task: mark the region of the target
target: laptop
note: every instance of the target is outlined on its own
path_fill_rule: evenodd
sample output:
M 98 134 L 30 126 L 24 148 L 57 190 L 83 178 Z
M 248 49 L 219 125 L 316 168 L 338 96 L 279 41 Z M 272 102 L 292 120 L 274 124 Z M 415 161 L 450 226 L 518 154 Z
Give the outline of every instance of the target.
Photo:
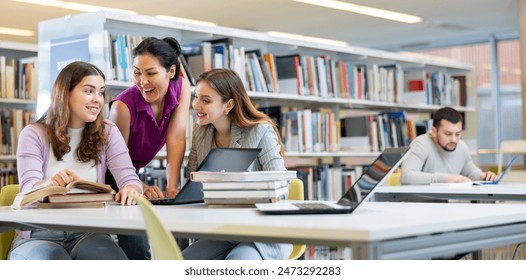
M 197 169 L 197 171 L 232 172 L 239 172 L 246 171 L 258 156 L 262 148 L 213 148 L 207 155 Z M 201 182 L 187 180 L 177 195 L 173 198 L 168 198 L 150 199 L 149 201 L 154 205 L 177 205 L 195 203 L 204 203 L 203 187 Z
M 288 201 L 286 200 L 275 203 L 257 203 L 255 205 L 259 211 L 265 214 L 327 214 L 350 213 L 357 209 L 360 204 L 367 199 L 375 187 L 384 183 L 387 178 L 400 164 L 410 152 L 410 147 L 402 147 L 398 148 L 389 148 L 384 150 L 363 173 L 360 177 L 342 197 L 338 202 L 318 201 Z M 369 195 L 361 200 L 360 189 L 370 189 Z
M 510 170 L 513 163 L 517 158 L 517 156 L 513 156 L 512 158 L 504 170 L 497 179 L 498 180 L 492 181 L 475 181 L 474 180 L 473 185 L 495 185 L 499 184 L 502 179 L 507 173 Z

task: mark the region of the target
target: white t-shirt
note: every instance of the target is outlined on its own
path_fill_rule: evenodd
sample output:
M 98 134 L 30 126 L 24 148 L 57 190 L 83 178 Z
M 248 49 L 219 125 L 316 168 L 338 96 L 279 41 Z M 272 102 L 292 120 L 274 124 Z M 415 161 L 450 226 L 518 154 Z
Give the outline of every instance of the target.
M 57 158 L 54 156 L 52 146 L 50 149 L 50 153 L 48 165 L 45 178 L 49 178 L 54 175 L 58 172 L 66 168 L 72 169 L 74 171 L 79 175 L 80 179 L 87 180 L 95 182 L 97 181 L 97 173 L 94 160 L 84 163 L 76 159 L 75 152 L 80 142 L 82 133 L 84 128 L 75 129 L 71 128 L 68 128 L 68 133 L 70 137 L 70 145 L 71 149 L 68 153 L 64 155 L 61 161 L 57 161 Z

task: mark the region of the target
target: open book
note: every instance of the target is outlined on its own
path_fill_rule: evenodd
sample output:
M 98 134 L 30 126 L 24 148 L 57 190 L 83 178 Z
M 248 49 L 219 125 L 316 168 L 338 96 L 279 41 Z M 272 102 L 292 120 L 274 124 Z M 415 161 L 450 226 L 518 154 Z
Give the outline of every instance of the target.
M 50 184 L 43 184 L 30 190 L 18 193 L 16 196 L 12 205 L 12 209 L 21 209 L 39 201 L 42 201 L 49 196 L 56 195 L 64 195 L 74 193 L 105 193 L 114 194 L 114 190 L 108 185 L 84 180 L 79 180 L 69 184 L 64 187 L 57 186 Z

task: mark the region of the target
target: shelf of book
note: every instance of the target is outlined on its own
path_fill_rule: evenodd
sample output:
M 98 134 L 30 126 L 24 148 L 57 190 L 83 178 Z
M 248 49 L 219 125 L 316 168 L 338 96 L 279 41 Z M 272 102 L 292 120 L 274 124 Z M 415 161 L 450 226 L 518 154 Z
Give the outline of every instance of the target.
M 405 111 L 416 114 L 428 114 L 445 105 L 451 106 L 462 112 L 475 112 L 468 101 L 470 77 L 474 67 L 453 60 L 412 54 L 390 52 L 351 46 L 336 46 L 291 39 L 274 37 L 264 33 L 230 28 L 169 21 L 147 16 L 122 14 L 111 12 L 93 12 L 39 22 L 40 83 L 39 107 L 48 100 L 51 84 L 54 78 L 51 73 L 57 72 L 52 66 L 75 59 L 87 60 L 101 68 L 106 74 L 108 91 L 114 95 L 131 85 L 131 49 L 146 36 L 166 37 L 170 36 L 179 40 L 183 49 L 182 63 L 186 68 L 185 73 L 191 82 L 201 71 L 217 67 L 227 67 L 237 71 L 244 82 L 250 96 L 259 107 L 281 106 L 286 117 L 292 117 L 294 111 L 300 111 L 307 108 L 313 111 L 300 113 L 296 117 L 302 118 L 308 134 L 310 116 L 323 118 L 319 125 L 325 129 L 317 133 L 331 137 L 330 144 L 290 144 L 290 138 L 283 134 L 288 154 L 300 157 L 355 157 L 353 153 L 341 152 L 339 137 L 340 122 L 346 110 L 368 110 L 372 112 L 392 112 Z M 277 123 L 289 121 L 279 114 Z M 308 142 L 315 138 L 315 134 L 306 137 Z M 377 148 L 371 148 L 370 152 L 377 152 Z M 282 124 L 281 129 L 291 129 Z M 380 143 L 378 148 L 387 147 Z
M 0 98 L 0 104 L 18 104 L 25 105 L 36 106 L 37 102 L 36 100 L 17 99 L 14 99 Z
M 392 112 L 405 111 L 418 114 L 428 114 L 445 105 L 452 106 L 461 112 L 473 112 L 472 102 L 468 102 L 470 75 L 473 71 L 473 66 L 447 59 L 411 54 L 390 52 L 351 46 L 336 46 L 271 36 L 265 33 L 222 27 L 168 21 L 148 16 L 122 14 L 102 11 L 49 20 L 39 23 L 40 84 L 39 105 L 47 100 L 56 69 L 51 68 L 73 59 L 87 60 L 101 68 L 106 74 L 108 91 L 118 93 L 131 84 L 131 49 L 146 36 L 174 37 L 181 43 L 184 54 L 181 58 L 187 76 L 191 82 L 202 71 L 216 67 L 227 67 L 237 71 L 244 82 L 250 96 L 260 107 L 285 106 L 283 112 L 290 118 L 294 112 L 307 108 L 313 111 L 300 113 L 297 117 L 305 118 L 304 123 L 308 133 L 309 116 L 324 118 L 320 125 L 326 130 L 320 134 L 339 138 L 340 121 L 346 110 L 364 109 L 373 112 Z M 339 139 L 332 139 L 330 144 L 288 145 L 287 153 L 299 156 L 330 153 L 332 157 L 354 157 L 354 153 L 340 153 Z M 288 138 L 284 133 L 283 138 L 287 144 Z M 290 121 L 281 117 L 278 121 Z M 386 145 L 379 144 L 378 149 Z
M 18 141 L 18 136 L 25 125 L 34 120 L 34 114 L 37 104 L 38 82 L 38 70 L 37 45 L 4 41 L 0 41 L 0 186 L 7 184 L 12 184 L 17 182 L 16 169 L 16 149 Z
M 285 100 L 288 106 L 294 105 L 303 106 L 310 104 L 326 105 L 335 105 L 345 109 L 355 109 L 386 110 L 402 110 L 426 112 L 432 112 L 442 107 L 442 105 L 422 104 L 424 105 L 410 104 L 403 104 L 392 102 L 384 102 L 359 99 L 343 98 L 331 97 L 327 98 L 315 96 L 307 96 L 288 94 L 283 94 L 264 92 L 248 91 L 250 98 L 257 103 L 263 101 L 268 105 L 282 105 Z M 116 88 L 121 91 L 134 84 L 132 82 L 128 82 L 111 80 L 106 83 L 107 86 Z M 461 112 L 471 112 L 475 111 L 475 108 L 470 106 L 450 106 Z
M 3 161 L 16 161 L 16 156 L 14 155 L 0 155 L 0 162 Z

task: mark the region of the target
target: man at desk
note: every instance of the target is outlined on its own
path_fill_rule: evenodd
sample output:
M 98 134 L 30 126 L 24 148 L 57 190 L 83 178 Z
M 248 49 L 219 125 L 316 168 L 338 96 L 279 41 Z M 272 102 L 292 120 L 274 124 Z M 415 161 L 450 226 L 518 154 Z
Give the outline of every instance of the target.
M 431 133 L 420 135 L 411 142 L 412 152 L 403 162 L 401 168 L 401 184 L 406 185 L 410 184 L 415 185 L 427 185 L 433 183 L 449 183 L 466 182 L 476 180 L 482 180 L 495 181 L 498 175 L 490 171 L 484 172 L 477 166 L 476 166 L 471 158 L 469 149 L 466 143 L 461 140 L 462 124 L 462 117 L 460 113 L 454 109 L 449 107 L 445 107 L 438 110 L 434 115 Z

